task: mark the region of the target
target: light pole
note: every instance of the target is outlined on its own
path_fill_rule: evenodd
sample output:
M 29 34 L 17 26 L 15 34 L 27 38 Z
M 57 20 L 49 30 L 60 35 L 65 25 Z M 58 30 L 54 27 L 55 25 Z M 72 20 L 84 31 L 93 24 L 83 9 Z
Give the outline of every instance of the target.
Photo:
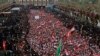
M 15 2 L 15 0 L 12 1 Z
M 15 6 L 16 2 L 15 0 L 12 1 L 13 6 Z

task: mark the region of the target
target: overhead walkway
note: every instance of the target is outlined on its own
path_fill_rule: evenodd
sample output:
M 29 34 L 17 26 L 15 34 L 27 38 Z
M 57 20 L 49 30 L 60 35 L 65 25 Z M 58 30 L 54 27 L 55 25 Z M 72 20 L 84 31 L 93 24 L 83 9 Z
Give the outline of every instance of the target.
M 12 4 L 8 3 L 3 3 L 5 4 L 1 4 L 0 7 L 0 12 L 7 11 L 12 8 L 11 7 Z

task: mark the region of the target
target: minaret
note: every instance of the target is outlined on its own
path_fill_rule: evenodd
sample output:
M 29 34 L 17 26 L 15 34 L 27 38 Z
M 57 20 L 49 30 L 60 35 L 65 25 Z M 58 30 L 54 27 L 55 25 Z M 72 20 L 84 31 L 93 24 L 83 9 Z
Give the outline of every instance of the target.
M 53 4 L 53 1 L 55 0 L 49 0 L 49 4 Z

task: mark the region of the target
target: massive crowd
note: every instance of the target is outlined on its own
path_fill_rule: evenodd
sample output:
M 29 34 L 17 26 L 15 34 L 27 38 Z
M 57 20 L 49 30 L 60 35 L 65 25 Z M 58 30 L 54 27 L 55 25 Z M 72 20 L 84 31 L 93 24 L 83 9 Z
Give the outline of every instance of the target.
M 88 40 L 92 38 L 88 36 L 84 36 L 77 32 L 77 31 L 74 26 L 71 28 L 66 28 L 60 20 L 56 18 L 54 14 L 50 13 L 47 13 L 43 10 L 35 10 L 31 9 L 29 14 L 28 14 L 30 26 L 29 32 L 27 36 L 27 40 L 32 49 L 34 49 L 35 52 L 38 52 L 39 56 L 55 56 L 56 54 L 57 49 L 59 44 L 59 41 L 62 40 L 62 45 L 61 52 L 60 56 L 100 56 L 100 50 L 98 46 L 94 44 L 90 44 L 89 42 L 90 41 Z M 40 17 L 37 19 L 35 19 L 35 15 L 36 16 Z M 86 37 L 90 38 L 89 39 L 84 38 Z

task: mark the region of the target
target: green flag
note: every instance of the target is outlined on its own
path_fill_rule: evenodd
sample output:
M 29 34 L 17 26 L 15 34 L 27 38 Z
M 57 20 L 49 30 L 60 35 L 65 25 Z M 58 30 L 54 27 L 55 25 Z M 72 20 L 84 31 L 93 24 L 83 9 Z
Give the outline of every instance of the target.
M 56 56 L 60 56 L 62 45 L 62 41 L 60 39 L 59 44 L 56 52 Z

